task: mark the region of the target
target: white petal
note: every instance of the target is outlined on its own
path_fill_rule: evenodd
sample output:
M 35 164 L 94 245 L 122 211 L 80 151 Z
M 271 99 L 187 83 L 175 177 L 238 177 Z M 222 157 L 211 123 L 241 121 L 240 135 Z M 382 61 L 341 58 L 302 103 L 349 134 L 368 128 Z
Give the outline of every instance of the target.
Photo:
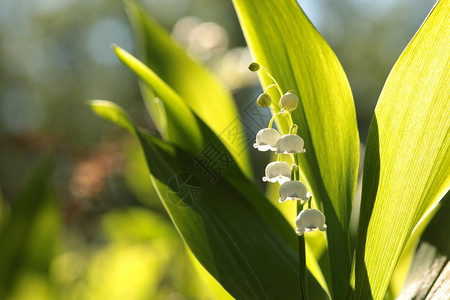
M 307 151 L 302 147 L 304 147 L 304 143 L 303 139 L 299 136 L 295 134 L 286 134 L 279 138 L 276 144 L 277 152 L 277 154 L 283 153 L 286 154 L 300 153 L 304 153 Z
M 267 165 L 265 169 L 265 177 L 263 177 L 263 181 L 273 182 L 277 182 L 278 181 L 281 185 L 285 182 L 290 180 L 291 172 L 291 168 L 288 163 L 287 163 L 283 161 L 275 161 L 277 162 L 272 162 Z
M 254 148 L 256 148 L 261 151 L 266 151 L 270 150 L 275 151 L 276 149 L 276 144 L 279 139 L 281 135 L 280 134 L 277 130 L 270 128 L 264 128 L 259 131 L 256 136 L 256 143 L 254 144 Z
M 316 209 L 309 209 L 305 210 L 302 210 L 299 214 L 296 219 L 296 224 L 297 228 L 296 233 L 301 236 L 305 232 L 314 231 L 318 229 L 324 231 L 327 227 L 325 223 L 325 218 L 324 214 L 320 211 Z
M 284 183 L 283 183 L 281 187 L 280 186 L 279 195 L 280 195 L 279 202 L 283 202 L 287 200 L 298 200 L 302 201 L 302 203 L 307 201 L 309 199 L 308 197 L 308 193 L 306 187 L 299 181 L 288 181 Z

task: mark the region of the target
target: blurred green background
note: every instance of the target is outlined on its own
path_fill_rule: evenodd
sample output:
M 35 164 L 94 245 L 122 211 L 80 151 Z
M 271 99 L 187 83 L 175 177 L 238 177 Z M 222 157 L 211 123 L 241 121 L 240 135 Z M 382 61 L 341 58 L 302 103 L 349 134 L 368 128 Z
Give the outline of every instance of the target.
M 117 102 L 128 111 L 136 123 L 158 135 L 145 110 L 135 76 L 117 60 L 109 44 L 114 43 L 133 53 L 135 49 L 134 36 L 121 2 L 117 0 L 0 0 L 0 256 L 3 262 L 0 271 L 0 299 L 208 299 L 220 297 L 208 284 L 210 280 L 191 259 L 151 186 L 143 156 L 136 141 L 121 129 L 95 116 L 86 104 L 87 99 L 108 99 Z M 435 2 L 429 0 L 412 3 L 408 1 L 330 0 L 301 0 L 300 5 L 337 54 L 346 72 L 353 90 L 363 150 L 371 115 L 379 94 L 392 66 Z M 251 59 L 230 1 L 208 0 L 141 0 L 142 4 L 190 53 L 217 74 L 233 92 L 239 107 L 255 100 L 260 90 L 256 77 L 246 69 Z M 255 164 L 258 179 L 269 156 L 252 152 Z

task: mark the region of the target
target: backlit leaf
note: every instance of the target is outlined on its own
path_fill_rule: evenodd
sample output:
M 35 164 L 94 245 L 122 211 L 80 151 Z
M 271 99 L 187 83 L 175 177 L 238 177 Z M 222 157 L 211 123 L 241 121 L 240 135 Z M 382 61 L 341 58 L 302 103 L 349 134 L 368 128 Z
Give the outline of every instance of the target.
M 450 286 L 449 278 L 450 274 L 450 231 L 445 229 L 450 228 L 450 218 L 448 217 L 450 212 L 450 194 L 448 194 L 442 201 L 442 205 L 437 213 L 423 234 L 415 255 L 407 280 L 401 293 L 397 299 L 444 299 L 449 296 Z
M 390 74 L 381 94 L 369 132 L 365 162 L 359 233 L 359 239 L 357 243 L 355 271 L 352 280 L 355 299 L 383 298 L 398 259 L 412 231 L 425 212 L 444 195 L 450 184 L 450 47 L 450 1 L 444 0 L 438 2 L 426 20 L 400 57 Z
M 299 275 L 298 270 L 297 238 L 292 228 L 281 214 L 247 178 L 236 165 L 231 164 L 221 171 L 217 170 L 200 156 L 195 156 L 179 148 L 166 143 L 136 130 L 146 156 L 153 183 L 176 228 L 192 252 L 200 262 L 232 296 L 238 299 L 269 299 L 273 298 L 296 299 L 300 297 Z M 310 278 L 316 299 L 326 299 L 326 294 L 317 282 Z M 117 105 L 104 105 L 103 110 L 121 110 L 114 113 L 102 113 L 102 116 L 119 115 L 125 114 Z M 221 151 L 227 150 L 220 142 L 214 145 Z M 215 173 L 205 173 L 204 167 Z M 212 174 L 217 177 L 207 177 Z M 280 273 L 283 276 L 273 276 Z
M 359 142 L 354 104 L 348 81 L 340 64 L 333 52 L 310 22 L 295 0 L 278 1 L 262 0 L 233 0 L 247 42 L 256 61 L 265 66 L 276 79 L 284 92 L 293 89 L 297 91 L 301 99 L 298 107 L 293 113 L 294 122 L 299 125 L 299 134 L 305 141 L 306 152 L 299 161 L 303 177 L 312 190 L 313 197 L 322 203 L 328 226 L 327 233 L 331 270 L 330 292 L 337 299 L 344 299 L 351 268 L 351 254 L 348 231 L 352 201 L 355 189 L 359 162 Z M 260 74 L 261 84 L 265 87 L 272 83 L 267 76 Z M 273 104 L 277 107 L 280 95 L 272 91 Z M 286 124 L 280 124 L 283 131 L 287 131 Z
M 242 143 L 245 138 L 242 124 L 233 99 L 230 93 L 222 83 L 209 71 L 185 52 L 183 48 L 175 42 L 171 36 L 152 19 L 140 6 L 129 0 L 126 6 L 128 14 L 136 35 L 143 62 L 176 92 L 183 99 L 184 103 L 220 137 L 246 174 L 251 175 L 247 149 L 242 147 Z M 173 122 L 169 113 L 167 121 L 155 115 L 160 114 L 160 103 L 155 103 L 148 90 L 153 86 L 140 86 L 153 119 L 158 120 L 159 129 L 164 126 L 165 122 Z M 227 131 L 230 127 L 234 129 L 233 138 L 226 138 Z M 162 99 L 164 104 L 166 99 Z
M 24 288 L 30 288 L 30 282 L 40 287 L 34 290 L 50 291 L 50 267 L 52 260 L 57 253 L 59 244 L 60 224 L 56 199 L 51 186 L 50 176 L 53 164 L 50 158 L 46 157 L 40 161 L 27 179 L 19 194 L 12 203 L 10 212 L 2 221 L 2 226 L 0 230 L 0 256 L 2 260 L 2 266 L 0 270 L 0 299 L 25 299 L 20 296 L 26 294 Z M 47 291 L 45 297 L 40 292 L 32 296 L 41 299 L 51 297 Z

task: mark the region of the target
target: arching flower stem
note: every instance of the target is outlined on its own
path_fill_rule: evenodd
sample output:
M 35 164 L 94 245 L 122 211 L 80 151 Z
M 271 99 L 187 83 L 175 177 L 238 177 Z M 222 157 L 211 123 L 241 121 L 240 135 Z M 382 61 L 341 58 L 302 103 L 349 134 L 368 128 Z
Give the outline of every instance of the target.
M 275 79 L 268 71 L 264 66 L 260 65 L 259 65 L 260 67 L 259 71 L 260 70 L 264 73 L 275 83 L 278 90 L 281 96 L 282 94 L 283 96 L 283 93 L 278 83 Z
M 282 91 L 280 90 L 278 84 L 274 83 L 275 84 L 271 84 L 265 88 L 264 93 L 267 93 L 268 90 L 275 87 L 276 89 L 277 87 L 277 91 L 280 92 Z
M 293 125 L 293 120 L 290 112 L 286 112 L 288 116 L 287 115 L 288 119 L 288 122 L 290 129 Z
M 269 123 L 268 128 L 272 128 L 274 120 L 279 117 L 282 116 L 286 117 L 289 127 L 290 129 L 293 125 L 293 123 L 292 118 L 289 112 L 282 111 L 282 112 L 275 113 L 272 117 Z
M 294 124 L 290 127 L 289 134 L 296 134 L 298 129 L 298 126 L 295 124 Z

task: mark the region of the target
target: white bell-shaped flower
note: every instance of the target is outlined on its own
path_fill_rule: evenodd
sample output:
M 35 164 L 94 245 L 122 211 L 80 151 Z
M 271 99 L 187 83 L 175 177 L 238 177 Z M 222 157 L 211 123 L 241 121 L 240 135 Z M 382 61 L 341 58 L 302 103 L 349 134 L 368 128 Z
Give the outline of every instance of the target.
M 287 163 L 283 161 L 275 161 L 277 162 L 272 162 L 267 165 L 265 169 L 265 177 L 261 178 L 266 182 L 267 181 L 273 183 L 278 181 L 281 185 L 285 182 L 290 180 L 291 172 L 291 168 L 288 163 Z
M 307 191 L 306 187 L 299 181 L 288 181 L 283 183 L 279 190 L 279 196 L 280 194 L 279 202 L 281 203 L 287 200 L 297 200 L 301 201 L 302 204 L 309 200 L 310 196 L 311 196 Z
M 303 148 L 304 146 L 304 140 L 299 136 L 295 134 L 286 134 L 279 138 L 276 144 L 277 154 L 283 153 L 285 154 L 304 153 L 307 151 Z
M 260 151 L 266 151 L 270 150 L 275 151 L 277 142 L 279 139 L 281 135 L 280 134 L 277 130 L 270 128 L 264 128 L 259 131 L 256 136 L 256 143 L 254 144 L 254 148 L 256 148 Z
M 302 210 L 299 214 L 296 219 L 296 227 L 297 225 L 296 233 L 300 236 L 304 234 L 304 232 L 319 230 L 324 231 L 328 227 L 325 223 L 325 215 L 320 211 L 316 209 L 308 209 L 306 210 Z
M 279 103 L 280 108 L 290 112 L 296 109 L 298 105 L 298 97 L 294 94 L 290 92 L 288 92 L 281 96 Z

